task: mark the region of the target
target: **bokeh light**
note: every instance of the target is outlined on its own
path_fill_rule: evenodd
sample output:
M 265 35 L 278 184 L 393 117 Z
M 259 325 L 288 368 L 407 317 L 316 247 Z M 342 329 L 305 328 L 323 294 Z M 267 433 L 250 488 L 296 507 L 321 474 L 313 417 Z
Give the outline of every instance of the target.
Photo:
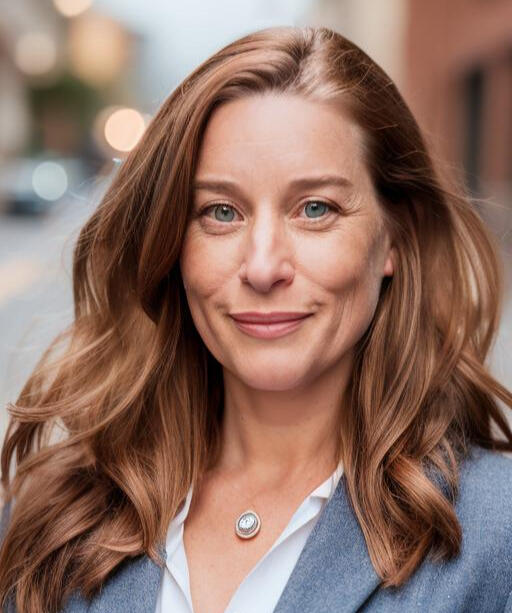
M 15 49 L 15 60 L 18 67 L 27 74 L 32 75 L 42 75 L 52 70 L 56 64 L 57 56 L 56 44 L 50 35 L 43 32 L 28 32 L 21 36 L 17 41 Z
M 107 142 L 111 147 L 119 151 L 126 152 L 131 150 L 137 143 L 144 132 L 145 128 L 145 122 L 143 116 L 137 110 L 129 108 L 123 108 L 113 111 L 106 121 L 104 129 L 104 135 Z
M 59 12 L 66 17 L 74 17 L 82 13 L 88 9 L 92 5 L 92 0 L 53 0 L 54 5 Z
M 127 35 L 122 26 L 107 16 L 93 13 L 87 13 L 78 19 L 70 21 L 68 43 L 69 57 L 71 69 L 77 76 L 96 87 L 101 87 L 118 77 L 126 60 L 129 45 Z
M 44 200 L 53 201 L 57 200 L 63 196 L 67 189 L 68 185 L 68 179 L 66 171 L 60 163 L 50 161 L 46 161 L 38 165 L 34 170 L 32 177 L 32 185 L 36 194 Z

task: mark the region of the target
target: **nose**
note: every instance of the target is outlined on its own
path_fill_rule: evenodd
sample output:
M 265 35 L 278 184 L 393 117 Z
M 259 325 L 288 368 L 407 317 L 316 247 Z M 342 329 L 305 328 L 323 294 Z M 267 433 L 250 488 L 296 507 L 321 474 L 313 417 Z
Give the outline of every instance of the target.
M 248 229 L 248 235 L 244 247 L 244 255 L 239 275 L 242 282 L 250 284 L 256 291 L 267 293 L 276 284 L 288 284 L 292 282 L 295 272 L 293 262 L 294 250 L 284 224 L 280 217 L 274 211 L 268 210 L 255 217 Z

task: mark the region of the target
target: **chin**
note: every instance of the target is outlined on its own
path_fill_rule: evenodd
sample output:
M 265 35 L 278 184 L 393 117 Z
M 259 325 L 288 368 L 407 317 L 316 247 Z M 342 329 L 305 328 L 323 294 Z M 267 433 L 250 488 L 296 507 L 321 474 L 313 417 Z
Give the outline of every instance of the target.
M 240 372 L 234 374 L 249 387 L 263 391 L 285 391 L 293 389 L 299 386 L 303 383 L 303 378 L 296 370 L 292 372 L 287 369 L 280 371 L 268 365 L 260 369 L 256 368 L 252 368 L 250 373 Z

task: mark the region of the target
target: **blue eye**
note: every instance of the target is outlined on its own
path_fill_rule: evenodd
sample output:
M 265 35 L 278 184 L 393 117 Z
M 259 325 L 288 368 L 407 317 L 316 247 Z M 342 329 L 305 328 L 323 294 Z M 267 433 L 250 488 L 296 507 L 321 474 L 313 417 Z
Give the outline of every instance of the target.
M 318 200 L 312 200 L 307 202 L 304 208 L 306 211 L 310 206 L 309 210 L 313 213 L 313 217 L 316 218 L 322 216 L 322 212 L 324 212 L 332 208 L 326 203 L 322 201 Z
M 216 220 L 224 222 L 225 221 L 233 221 L 232 217 L 227 219 L 226 218 L 226 213 L 229 218 L 229 213 L 233 214 L 233 209 L 227 204 L 220 204 L 218 205 L 214 205 L 210 208 L 213 208 L 215 212 L 215 216 Z M 217 211 L 221 211 L 220 215 L 221 216 L 217 217 Z

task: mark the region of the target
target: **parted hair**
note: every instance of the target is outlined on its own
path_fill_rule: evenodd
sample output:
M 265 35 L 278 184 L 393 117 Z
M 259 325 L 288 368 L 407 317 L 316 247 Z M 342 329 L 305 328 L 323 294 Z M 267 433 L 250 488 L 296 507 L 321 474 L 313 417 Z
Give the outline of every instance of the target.
M 333 103 L 362 129 L 364 157 L 397 253 L 393 276 L 384 278 L 373 320 L 356 345 L 354 366 L 337 432 L 348 496 L 365 538 L 372 563 L 386 587 L 404 584 L 427 554 L 446 560 L 458 554 L 463 536 L 454 508 L 459 486 L 459 468 L 471 445 L 512 452 L 512 434 L 500 403 L 512 409 L 512 394 L 491 375 L 485 363 L 498 327 L 503 295 L 503 270 L 497 246 L 461 183 L 442 179 L 424 135 L 393 81 L 368 55 L 342 35 L 325 27 L 273 27 L 250 33 L 215 52 L 180 83 L 162 104 L 135 148 L 126 157 L 96 209 L 81 228 L 73 254 L 74 319 L 54 340 L 8 409 L 10 418 L 0 457 L 3 500 L 12 506 L 0 550 L 0 603 L 13 596 L 19 611 L 55 613 L 75 589 L 92 598 L 116 567 L 129 558 L 145 554 L 161 565 L 160 547 L 170 523 L 189 489 L 218 458 L 224 395 L 221 365 L 210 354 L 193 324 L 177 263 L 191 210 L 192 182 L 204 129 L 214 108 L 230 100 L 267 93 L 296 95 L 313 101 Z

